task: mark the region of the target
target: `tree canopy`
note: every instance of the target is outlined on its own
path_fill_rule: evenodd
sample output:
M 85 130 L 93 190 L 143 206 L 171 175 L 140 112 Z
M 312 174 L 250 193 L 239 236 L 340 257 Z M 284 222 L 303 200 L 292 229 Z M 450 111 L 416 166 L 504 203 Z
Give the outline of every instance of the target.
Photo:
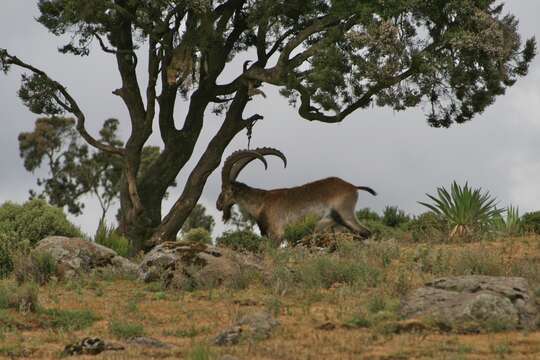
M 430 126 L 445 127 L 470 120 L 488 106 L 521 76 L 525 76 L 536 51 L 535 39 L 522 41 L 518 32 L 518 21 L 512 14 L 505 14 L 501 1 L 490 0 L 154 0 L 40 0 L 38 21 L 56 36 L 68 35 L 71 40 L 59 51 L 87 57 L 96 47 L 115 57 L 122 85 L 112 93 L 123 100 L 129 113 L 131 132 L 124 146 L 103 142 L 86 131 L 84 112 L 66 88 L 44 72 L 4 50 L 0 50 L 0 68 L 6 71 L 13 65 L 30 71 L 23 78 L 19 96 L 32 112 L 51 115 L 70 113 L 76 118 L 78 133 L 91 145 L 122 160 L 123 182 L 121 188 L 122 221 L 124 230 L 138 249 L 174 238 L 198 200 L 208 177 L 219 165 L 223 152 L 235 135 L 263 116 L 255 113 L 244 118 L 244 109 L 253 96 L 262 93 L 258 87 L 266 83 L 278 87 L 305 120 L 333 123 L 342 121 L 353 112 L 373 104 L 401 110 L 422 105 Z M 204 122 L 206 110 L 213 108 L 224 115 L 221 126 L 192 170 L 181 195 L 165 217 L 161 213 L 162 198 L 192 155 Z M 144 175 L 139 176 L 143 148 L 151 133 L 154 121 L 158 121 L 163 150 Z M 175 121 L 174 111 L 179 95 L 186 100 L 187 116 L 181 121 Z M 137 71 L 142 56 L 146 57 L 147 81 L 142 91 Z M 253 59 L 241 69 L 233 66 L 232 59 Z M 235 75 L 231 82 L 221 82 L 224 73 Z

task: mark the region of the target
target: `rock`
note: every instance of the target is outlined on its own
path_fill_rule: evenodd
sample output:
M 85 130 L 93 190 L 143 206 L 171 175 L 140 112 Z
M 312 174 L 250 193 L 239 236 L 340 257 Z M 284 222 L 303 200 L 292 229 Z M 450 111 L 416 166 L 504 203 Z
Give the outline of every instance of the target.
M 266 339 L 270 336 L 273 329 L 279 325 L 279 321 L 273 318 L 271 314 L 265 311 L 254 312 L 243 316 L 231 327 L 224 330 L 214 339 L 214 343 L 221 346 L 226 345 L 233 345 L 238 343 L 241 338 L 250 338 L 259 340 Z
M 72 238 L 56 236 L 52 236 L 44 239 L 39 242 L 33 251 L 36 252 L 48 253 L 56 260 L 60 277 L 69 278 L 87 273 L 96 270 L 107 268 L 124 273 L 135 274 L 137 270 L 137 265 L 126 259 L 120 256 L 114 251 L 104 246 L 79 238 Z
M 416 290 L 402 300 L 401 309 L 401 315 L 407 318 L 427 318 L 433 321 L 445 330 L 461 332 L 473 332 L 497 330 L 526 329 L 532 329 L 536 327 L 538 310 L 525 278 L 478 276 L 472 276 L 450 277 L 437 279 Z
M 222 346 L 234 345 L 238 343 L 242 335 L 243 330 L 241 326 L 234 326 L 224 330 L 220 334 L 215 337 L 214 342 L 215 345 Z
M 91 355 L 96 355 L 101 353 L 105 351 L 117 351 L 124 350 L 124 347 L 120 345 L 111 343 L 107 343 L 103 340 L 99 338 L 95 337 L 86 337 L 79 341 L 65 346 L 61 356 Z
M 180 241 L 176 242 L 165 242 L 153 248 L 143 259 L 138 270 L 138 278 L 144 282 L 157 281 L 164 281 L 164 287 L 185 290 L 197 288 L 205 288 L 232 283 L 240 276 L 243 271 L 260 271 L 261 267 L 257 265 L 251 255 L 238 253 L 226 248 L 220 248 L 200 243 Z
M 169 348 L 171 348 L 171 346 L 156 339 L 148 337 L 140 336 L 136 336 L 138 337 L 133 337 L 127 340 L 128 343 L 134 344 L 145 347 L 160 348 L 164 349 Z
M 265 339 L 269 337 L 271 332 L 279 323 L 269 312 L 263 311 L 259 311 L 254 313 L 245 315 L 240 318 L 236 323 L 236 325 L 243 326 L 245 331 L 246 330 L 250 332 L 259 339 L 263 338 Z

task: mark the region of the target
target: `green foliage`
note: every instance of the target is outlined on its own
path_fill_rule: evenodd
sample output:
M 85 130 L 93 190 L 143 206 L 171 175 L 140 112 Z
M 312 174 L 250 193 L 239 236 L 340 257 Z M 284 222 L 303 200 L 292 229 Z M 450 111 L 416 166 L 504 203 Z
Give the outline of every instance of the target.
M 263 238 L 249 230 L 230 230 L 224 232 L 221 236 L 216 239 L 216 245 L 222 246 L 230 248 L 234 250 L 240 250 L 254 252 L 259 252 L 264 249 L 265 242 Z
M 196 204 L 192 211 L 188 217 L 185 221 L 182 227 L 182 232 L 186 233 L 190 231 L 191 229 L 200 228 L 206 229 L 208 233 L 211 234 L 215 224 L 215 222 L 212 216 L 206 214 L 206 208 L 200 204 Z
M 81 310 L 46 309 L 40 310 L 40 315 L 42 315 L 42 322 L 45 327 L 47 327 L 58 330 L 69 331 L 75 331 L 84 329 L 91 326 L 96 321 L 100 319 L 97 315 L 90 310 L 87 309 Z
M 20 285 L 27 282 L 32 282 L 41 285 L 46 284 L 51 278 L 57 274 L 57 265 L 56 261 L 50 253 L 33 252 L 28 255 L 20 256 L 15 258 L 14 272 L 15 278 Z
M 252 231 L 256 223 L 254 219 L 244 209 L 234 206 L 231 211 L 232 212 L 230 221 L 232 225 L 236 227 L 236 230 L 247 230 Z
M 392 227 L 399 227 L 409 222 L 411 218 L 402 210 L 398 209 L 398 207 L 386 206 L 383 212 L 382 223 L 387 226 Z
M 212 360 L 216 358 L 215 354 L 214 354 L 209 346 L 205 344 L 197 344 L 193 346 L 188 355 L 188 359 L 191 360 Z
M 405 230 L 400 227 L 391 227 L 384 224 L 379 220 L 365 220 L 361 223 L 370 230 L 372 234 L 371 236 L 376 239 L 380 240 L 380 239 L 403 238 L 405 235 Z
M 284 236 L 284 240 L 286 240 L 289 245 L 293 246 L 297 244 L 304 238 L 314 233 L 316 227 L 320 217 L 313 215 L 308 215 L 301 220 L 295 223 L 287 225 L 285 229 Z
M 523 215 L 522 220 L 523 226 L 526 231 L 531 232 L 538 234 L 540 234 L 540 211 L 536 211 L 538 212 L 530 212 Z
M 20 155 L 24 160 L 25 167 L 30 173 L 44 166 L 48 169 L 48 177 L 38 179 L 37 184 L 44 187 L 41 194 L 31 191 L 31 197 L 47 198 L 51 204 L 61 207 L 67 206 L 68 211 L 73 214 L 78 215 L 82 213 L 85 204 L 80 199 L 87 194 L 96 195 L 102 210 L 102 222 L 110 207 L 118 197 L 123 168 L 123 162 L 121 158 L 112 154 L 93 150 L 81 142 L 80 136 L 76 130 L 76 123 L 74 119 L 56 116 L 37 118 L 33 131 L 19 134 L 19 143 Z M 117 147 L 122 147 L 123 143 L 118 137 L 119 120 L 107 118 L 99 132 L 100 136 L 98 140 L 105 144 Z M 142 149 L 141 157 L 140 174 L 144 174 L 150 165 L 160 155 L 160 148 L 153 146 L 147 146 Z
M 355 315 L 348 320 L 343 324 L 347 327 L 352 328 L 369 328 L 371 325 L 371 321 L 367 318 L 365 316 L 359 315 Z
M 517 235 L 522 233 L 524 228 L 522 219 L 519 214 L 519 209 L 516 207 L 510 206 L 505 209 L 506 216 L 504 217 L 500 214 L 495 216 L 492 223 L 494 229 L 497 231 L 507 235 Z
M 17 237 L 15 233 L 11 230 L 5 232 L 4 233 L 0 226 L 0 278 L 4 278 L 11 274 L 13 270 L 14 266 L 14 259 L 20 254 L 25 254 L 29 252 L 30 245 L 29 241 L 20 241 Z
M 381 220 L 381 216 L 376 212 L 368 208 L 364 208 L 357 211 L 356 214 L 357 218 L 361 221 L 366 220 L 375 221 L 379 221 Z
M 130 253 L 131 249 L 130 245 L 129 240 L 117 232 L 114 227 L 108 227 L 105 221 L 101 221 L 95 234 L 94 241 L 98 244 L 102 245 L 111 249 L 115 251 L 119 256 L 127 257 Z
M 463 187 L 459 185 L 454 181 L 451 186 L 451 191 L 449 192 L 443 187 L 437 189 L 438 197 L 426 194 L 435 204 L 429 204 L 422 202 L 418 202 L 437 214 L 443 216 L 451 226 L 450 237 L 458 236 L 459 237 L 471 235 L 478 230 L 487 228 L 492 223 L 494 218 L 499 215 L 505 210 L 496 208 L 496 199 L 491 197 L 488 191 L 482 193 L 482 189 L 473 189 L 469 187 L 467 183 Z
M 192 228 L 188 231 L 182 236 L 182 240 L 186 241 L 202 243 L 206 244 L 210 244 L 212 243 L 212 239 L 210 234 L 208 230 L 205 228 L 199 227 L 201 228 Z
M 413 240 L 417 242 L 423 241 L 432 242 L 443 242 L 447 240 L 448 236 L 448 225 L 445 219 L 440 215 L 430 211 L 421 214 L 412 219 L 408 226 L 408 228 L 411 233 Z
M 40 240 L 48 236 L 56 236 L 81 237 L 81 231 L 69 222 L 61 209 L 47 204 L 45 201 L 36 199 L 27 202 L 22 205 L 7 202 L 0 206 L 0 233 L 5 233 L 12 234 L 16 242 L 23 241 L 28 241 L 32 246 Z
M 28 283 L 21 286 L 14 286 L 9 283 L 2 283 L 0 286 L 0 309 L 5 309 L 12 308 L 22 312 L 33 312 L 37 311 L 39 307 L 38 296 L 38 287 L 32 283 Z
M 145 333 L 143 325 L 135 323 L 122 321 L 123 320 L 113 320 L 109 322 L 109 329 L 110 333 L 119 338 L 123 339 L 127 339 L 132 337 L 143 336 Z
M 339 284 L 364 286 L 372 283 L 379 278 L 380 274 L 377 270 L 362 261 L 331 256 L 317 257 L 309 258 L 299 264 L 293 273 L 293 279 L 294 283 L 307 288 L 329 288 L 336 283 Z

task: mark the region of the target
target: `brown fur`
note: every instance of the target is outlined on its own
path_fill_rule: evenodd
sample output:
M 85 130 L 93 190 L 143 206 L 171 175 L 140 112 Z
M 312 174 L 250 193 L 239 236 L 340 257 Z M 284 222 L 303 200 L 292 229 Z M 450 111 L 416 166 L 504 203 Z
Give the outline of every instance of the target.
M 358 196 L 357 187 L 339 178 L 331 177 L 295 187 L 270 190 L 255 189 L 239 182 L 230 183 L 230 190 L 226 189 L 222 193 L 228 204 L 236 203 L 247 211 L 252 217 L 256 219 L 262 233 L 277 241 L 281 242 L 285 229 L 288 225 L 296 222 L 310 214 L 321 216 L 321 223 L 337 224 L 345 226 L 358 235 L 366 239 L 370 234 L 369 230 L 359 224 L 354 214 L 354 210 Z M 371 189 L 362 187 L 360 189 L 375 193 Z

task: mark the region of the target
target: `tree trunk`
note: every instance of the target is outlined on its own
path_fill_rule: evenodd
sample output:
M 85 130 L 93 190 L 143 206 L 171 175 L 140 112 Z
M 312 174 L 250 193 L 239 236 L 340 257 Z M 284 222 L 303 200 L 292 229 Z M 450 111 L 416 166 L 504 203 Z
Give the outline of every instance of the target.
M 148 243 L 148 247 L 154 246 L 162 242 L 167 241 L 174 240 L 177 234 L 180 230 L 184 222 L 200 198 L 208 177 L 220 164 L 223 153 L 236 134 L 244 129 L 249 120 L 242 120 L 242 114 L 248 100 L 246 91 L 238 91 L 228 111 L 224 122 L 215 136 L 213 137 L 199 161 L 191 173 L 188 179 L 181 195 L 165 218 L 161 222 Z

